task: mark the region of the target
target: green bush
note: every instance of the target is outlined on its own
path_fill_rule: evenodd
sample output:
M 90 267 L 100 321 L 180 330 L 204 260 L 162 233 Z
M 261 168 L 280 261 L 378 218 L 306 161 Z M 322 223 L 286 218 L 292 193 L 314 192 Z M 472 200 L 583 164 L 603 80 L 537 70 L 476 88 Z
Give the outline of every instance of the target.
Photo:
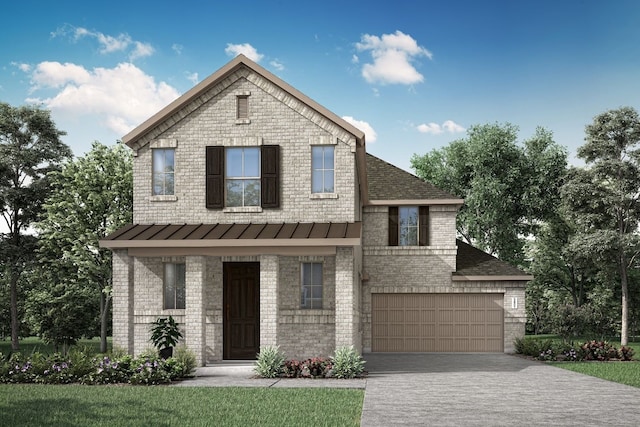
M 348 347 L 343 347 L 336 349 L 334 354 L 331 358 L 332 364 L 332 375 L 338 378 L 354 378 L 360 375 L 364 372 L 364 368 L 365 362 L 360 355 L 354 348 L 352 345 Z
M 267 378 L 276 378 L 282 373 L 285 361 L 285 357 L 280 351 L 278 346 L 266 346 L 261 348 L 260 352 L 258 356 L 254 370 L 260 377 Z
M 166 369 L 169 373 L 172 380 L 177 379 L 191 377 L 196 368 L 196 358 L 194 353 L 185 346 L 182 345 L 175 348 L 173 352 L 173 356 L 165 361 L 165 365 Z

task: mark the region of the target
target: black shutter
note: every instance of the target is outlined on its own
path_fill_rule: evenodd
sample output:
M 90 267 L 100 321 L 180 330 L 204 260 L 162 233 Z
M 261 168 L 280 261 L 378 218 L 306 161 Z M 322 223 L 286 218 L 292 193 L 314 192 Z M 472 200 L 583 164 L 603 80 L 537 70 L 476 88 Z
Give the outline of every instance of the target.
M 206 146 L 206 208 L 211 209 L 219 209 L 224 207 L 224 147 L 218 146 Z
M 419 206 L 419 246 L 429 246 L 429 206 Z
M 389 246 L 398 246 L 399 241 L 398 237 L 399 227 L 398 220 L 399 222 L 398 213 L 399 210 L 397 206 L 389 206 L 389 228 L 388 232 L 389 236 Z
M 280 147 L 277 145 L 266 145 L 261 147 L 261 206 L 264 208 L 277 208 L 280 206 L 279 201 L 280 190 L 279 189 Z

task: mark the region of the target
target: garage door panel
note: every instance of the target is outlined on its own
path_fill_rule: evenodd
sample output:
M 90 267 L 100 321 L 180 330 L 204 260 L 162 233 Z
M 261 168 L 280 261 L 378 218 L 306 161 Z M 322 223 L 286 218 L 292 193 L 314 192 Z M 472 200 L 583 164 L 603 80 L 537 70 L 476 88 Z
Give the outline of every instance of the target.
M 503 294 L 372 294 L 372 350 L 376 352 L 503 352 L 504 311 L 502 307 Z

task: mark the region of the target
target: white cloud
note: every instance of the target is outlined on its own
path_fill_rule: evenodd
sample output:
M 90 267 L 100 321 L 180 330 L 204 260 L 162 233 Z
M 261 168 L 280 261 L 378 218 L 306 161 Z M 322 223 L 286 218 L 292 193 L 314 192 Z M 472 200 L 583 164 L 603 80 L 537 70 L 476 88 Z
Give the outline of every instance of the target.
M 351 62 L 354 64 L 360 63 L 359 62 L 359 57 L 353 53 Z
M 451 120 L 446 120 L 442 125 L 432 122 L 425 124 L 419 124 L 416 128 L 419 132 L 424 133 L 436 135 L 444 133 L 457 133 L 464 132 L 466 129 L 458 124 Z
M 129 53 L 129 59 L 131 60 L 152 55 L 155 50 L 151 44 L 133 40 L 127 33 L 122 33 L 115 36 L 109 35 L 96 31 L 92 31 L 82 27 L 75 27 L 71 25 L 66 25 L 51 33 L 51 37 L 59 37 L 70 36 L 76 42 L 84 38 L 93 38 L 100 44 L 99 53 L 106 54 L 117 52 L 126 52 L 130 49 L 133 49 Z
M 180 44 L 174 43 L 172 46 L 172 50 L 178 54 L 179 55 L 181 54 L 184 47 Z
M 465 131 L 466 129 L 460 125 L 451 120 L 446 120 L 443 124 L 443 129 L 450 133 L 460 133 Z
M 134 42 L 134 46 L 135 46 L 134 50 L 130 53 L 129 57 L 131 61 L 132 61 L 138 58 L 151 56 L 155 50 L 149 43 Z
M 277 60 L 274 60 L 270 61 L 270 65 L 276 69 L 276 70 L 281 71 L 285 69 L 284 65 L 276 59 Z
M 45 105 L 49 109 L 73 114 L 78 116 L 89 115 L 98 116 L 105 127 L 121 135 L 125 134 L 179 96 L 178 91 L 164 82 L 158 82 L 131 63 L 122 63 L 113 68 L 96 68 L 88 70 L 81 66 L 69 63 L 44 62 L 37 65 L 32 75 L 33 90 L 48 89 L 56 89 L 58 93 L 48 98 L 31 98 L 26 101 Z
M 259 54 L 255 48 L 248 43 L 240 44 L 234 44 L 228 43 L 225 49 L 225 53 L 229 56 L 235 57 L 240 54 L 244 55 L 250 59 L 255 62 L 259 62 L 264 56 L 263 54 Z
M 364 121 L 357 120 L 350 116 L 343 116 L 342 119 L 343 119 L 365 133 L 365 137 L 367 142 L 372 143 L 377 140 L 377 133 L 369 123 Z
M 416 69 L 412 63 L 417 58 L 424 56 L 431 59 L 433 54 L 417 43 L 410 35 L 405 34 L 400 31 L 390 34 L 384 34 L 380 37 L 373 35 L 366 34 L 361 37 L 361 42 L 355 44 L 358 51 L 370 51 L 373 62 L 364 64 L 362 68 L 362 74 L 366 81 L 370 83 L 391 84 L 411 84 L 423 82 L 424 78 Z
M 196 85 L 199 81 L 199 74 L 196 72 L 193 73 L 185 72 L 185 75 L 187 79 L 188 80 L 194 85 Z
M 27 73 L 31 70 L 31 65 L 26 63 L 11 62 L 11 65 L 16 67 L 21 71 Z

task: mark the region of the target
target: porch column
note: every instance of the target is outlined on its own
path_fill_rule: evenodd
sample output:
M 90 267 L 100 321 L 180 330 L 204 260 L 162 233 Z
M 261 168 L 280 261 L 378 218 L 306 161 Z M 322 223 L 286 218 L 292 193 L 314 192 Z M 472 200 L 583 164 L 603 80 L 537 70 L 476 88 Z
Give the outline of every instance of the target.
M 205 298 L 206 260 L 205 256 L 186 256 L 186 275 L 185 279 L 186 289 L 185 314 L 185 326 L 184 331 L 186 346 L 195 353 L 197 366 L 204 366 L 205 362 L 205 309 L 204 311 Z
M 113 340 L 113 347 L 125 350 L 128 354 L 133 354 L 134 350 L 134 325 L 133 316 L 134 300 L 133 275 L 134 271 L 133 262 L 133 258 L 129 257 L 127 249 L 119 249 L 113 251 L 112 260 L 112 315 Z
M 339 247 L 336 254 L 335 287 L 335 347 L 352 346 L 359 352 L 361 351 L 358 344 L 357 336 L 359 328 L 359 320 L 357 314 L 357 292 L 355 288 L 354 277 L 358 274 L 354 270 L 355 266 L 352 247 Z
M 278 345 L 278 319 L 279 315 L 278 304 L 278 300 L 279 264 L 277 255 L 261 255 L 260 258 L 260 337 L 259 347 L 274 345 Z

